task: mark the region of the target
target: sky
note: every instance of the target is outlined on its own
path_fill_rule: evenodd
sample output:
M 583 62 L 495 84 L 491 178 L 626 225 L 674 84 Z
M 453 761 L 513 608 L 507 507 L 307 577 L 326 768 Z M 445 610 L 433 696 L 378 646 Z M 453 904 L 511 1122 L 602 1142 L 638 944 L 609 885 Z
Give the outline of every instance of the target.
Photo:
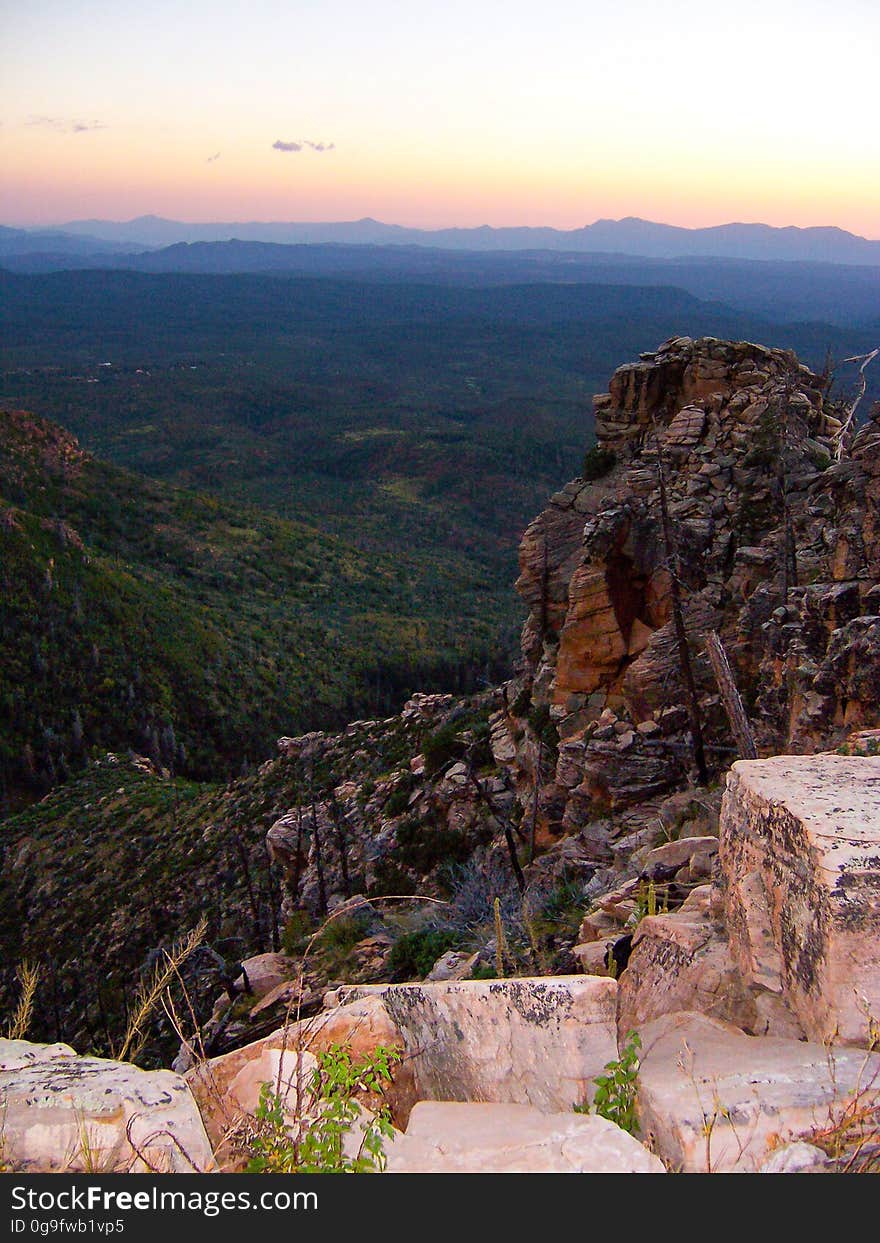
M 0 0 L 0 222 L 15 226 L 50 225 L 83 218 L 125 219 L 149 213 L 190 221 L 351 220 L 367 216 L 408 226 L 549 225 L 562 229 L 629 215 L 689 226 L 760 220 L 775 225 L 835 225 L 880 239 L 880 135 L 876 78 L 880 7 L 875 0 L 666 0 L 441 0 L 247 0 L 150 0 Z

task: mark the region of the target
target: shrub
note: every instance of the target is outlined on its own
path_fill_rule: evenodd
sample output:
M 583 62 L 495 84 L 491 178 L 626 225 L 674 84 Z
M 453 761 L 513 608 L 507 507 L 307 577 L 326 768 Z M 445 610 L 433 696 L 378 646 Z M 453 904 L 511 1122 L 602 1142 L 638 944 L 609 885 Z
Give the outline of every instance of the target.
M 285 954 L 293 956 L 303 950 L 311 934 L 312 928 L 312 920 L 306 911 L 299 910 L 294 912 L 286 922 L 281 935 L 281 947 Z
M 605 476 L 612 470 L 616 463 L 616 456 L 613 451 L 596 445 L 585 452 L 582 467 L 582 478 L 587 481 L 594 481 Z
M 458 939 L 453 931 L 442 929 L 423 928 L 403 935 L 393 946 L 388 959 L 389 970 L 393 978 L 399 980 L 422 979 L 429 973 L 434 964 L 441 955 L 458 944 Z
M 317 1055 L 317 1065 L 310 1086 L 310 1099 L 304 1102 L 306 1114 L 317 1104 L 316 1118 L 296 1117 L 290 1122 L 285 1115 L 284 1100 L 269 1082 L 263 1083 L 249 1146 L 248 1173 L 352 1173 L 381 1172 L 385 1167 L 384 1141 L 393 1134 L 387 1105 L 382 1107 L 361 1127 L 361 1140 L 355 1155 L 346 1154 L 345 1142 L 362 1116 L 354 1094 L 361 1091 L 382 1096 L 385 1084 L 392 1080 L 392 1066 L 402 1058 L 398 1051 L 380 1046 L 360 1059 L 353 1059 L 350 1050 L 340 1045 L 333 1045 Z
M 402 778 L 386 801 L 383 809 L 385 814 L 390 817 L 394 817 L 403 813 L 407 808 L 411 794 L 415 784 L 415 777 L 408 772 Z
M 400 822 L 397 828 L 395 855 L 402 865 L 423 874 L 429 872 L 439 863 L 453 863 L 465 861 L 470 852 L 466 835 L 462 831 L 436 826 L 428 820 L 413 817 Z
M 401 866 L 390 857 L 386 857 L 378 862 L 375 869 L 375 876 L 373 884 L 368 889 L 368 896 L 376 898 L 392 895 L 409 895 L 415 893 L 417 887 L 414 880 L 410 876 Z
M 427 776 L 433 776 L 450 761 L 462 757 L 465 751 L 465 744 L 459 735 L 458 722 L 448 722 L 437 730 L 425 737 L 422 748 L 425 761 L 425 771 Z
M 539 738 L 554 760 L 558 753 L 559 739 L 557 730 L 550 713 L 550 708 L 548 704 L 540 704 L 532 707 L 528 714 L 528 721 L 535 735 Z
M 520 692 L 511 706 L 510 711 L 513 716 L 521 718 L 526 716 L 531 706 L 531 691 L 529 687 L 524 687 Z

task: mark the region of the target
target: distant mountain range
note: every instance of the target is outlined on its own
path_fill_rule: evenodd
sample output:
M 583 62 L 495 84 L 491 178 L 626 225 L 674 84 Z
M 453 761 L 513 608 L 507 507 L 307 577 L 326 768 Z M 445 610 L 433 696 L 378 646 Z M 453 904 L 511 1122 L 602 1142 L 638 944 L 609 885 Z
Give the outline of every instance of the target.
M 22 247 L 45 253 L 83 253 L 73 248 L 84 241 L 96 253 L 122 247 L 144 250 L 183 243 L 241 241 L 292 244 L 324 243 L 412 246 L 475 251 L 555 251 L 633 255 L 652 259 L 705 258 L 780 260 L 880 266 L 880 241 L 870 240 L 835 227 L 779 228 L 761 224 L 732 223 L 708 228 L 689 229 L 630 217 L 619 220 L 601 220 L 578 229 L 489 227 L 422 230 L 390 225 L 368 218 L 352 222 L 325 223 L 242 222 L 230 223 L 185 223 L 148 215 L 124 222 L 95 219 L 69 222 L 53 230 L 0 230 L 0 262 L 7 253 L 24 253 Z

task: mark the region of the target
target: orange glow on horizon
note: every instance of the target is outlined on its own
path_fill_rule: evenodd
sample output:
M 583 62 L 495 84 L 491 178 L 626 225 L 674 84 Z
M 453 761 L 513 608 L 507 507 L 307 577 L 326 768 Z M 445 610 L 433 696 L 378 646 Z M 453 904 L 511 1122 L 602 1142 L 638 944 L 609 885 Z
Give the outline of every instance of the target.
M 169 138 L 137 126 L 74 134 L 21 127 L 0 128 L 0 154 L 5 172 L 0 197 L 0 220 L 12 226 L 56 226 L 75 219 L 98 218 L 118 220 L 153 214 L 183 221 L 342 221 L 368 217 L 412 228 L 534 226 L 577 229 L 598 219 L 631 216 L 693 228 L 738 221 L 801 226 L 835 225 L 867 237 L 880 237 L 880 180 L 870 162 L 853 167 L 847 150 L 820 163 L 796 146 L 771 158 L 760 150 L 739 161 L 734 177 L 726 149 L 702 149 L 698 140 L 681 139 L 674 152 L 601 135 L 576 153 L 549 145 L 525 162 L 508 145 L 486 154 L 451 143 L 417 146 L 402 136 L 381 150 L 341 143 L 331 152 L 282 153 L 244 133 L 227 144 L 213 143 L 198 126 Z M 208 160 L 214 146 L 225 146 L 217 160 Z

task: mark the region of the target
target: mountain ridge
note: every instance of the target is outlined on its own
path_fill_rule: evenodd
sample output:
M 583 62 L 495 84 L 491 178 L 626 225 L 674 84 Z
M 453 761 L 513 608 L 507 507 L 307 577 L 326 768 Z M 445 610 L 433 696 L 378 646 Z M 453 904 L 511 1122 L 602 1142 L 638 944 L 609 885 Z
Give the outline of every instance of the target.
M 359 244 L 406 244 L 454 249 L 501 250 L 542 249 L 589 253 L 618 251 L 650 258 L 708 257 L 725 258 L 761 258 L 880 265 L 880 241 L 865 238 L 835 226 L 772 226 L 757 222 L 731 222 L 709 227 L 691 228 L 655 222 L 632 216 L 617 220 L 603 219 L 568 231 L 545 226 L 455 227 L 430 230 L 385 223 L 369 217 L 344 222 L 181 222 L 150 214 L 120 222 L 95 219 L 69 221 L 52 231 L 70 235 L 86 235 L 106 241 L 145 247 L 169 245 L 179 242 L 238 240 L 294 243 L 345 242 Z

